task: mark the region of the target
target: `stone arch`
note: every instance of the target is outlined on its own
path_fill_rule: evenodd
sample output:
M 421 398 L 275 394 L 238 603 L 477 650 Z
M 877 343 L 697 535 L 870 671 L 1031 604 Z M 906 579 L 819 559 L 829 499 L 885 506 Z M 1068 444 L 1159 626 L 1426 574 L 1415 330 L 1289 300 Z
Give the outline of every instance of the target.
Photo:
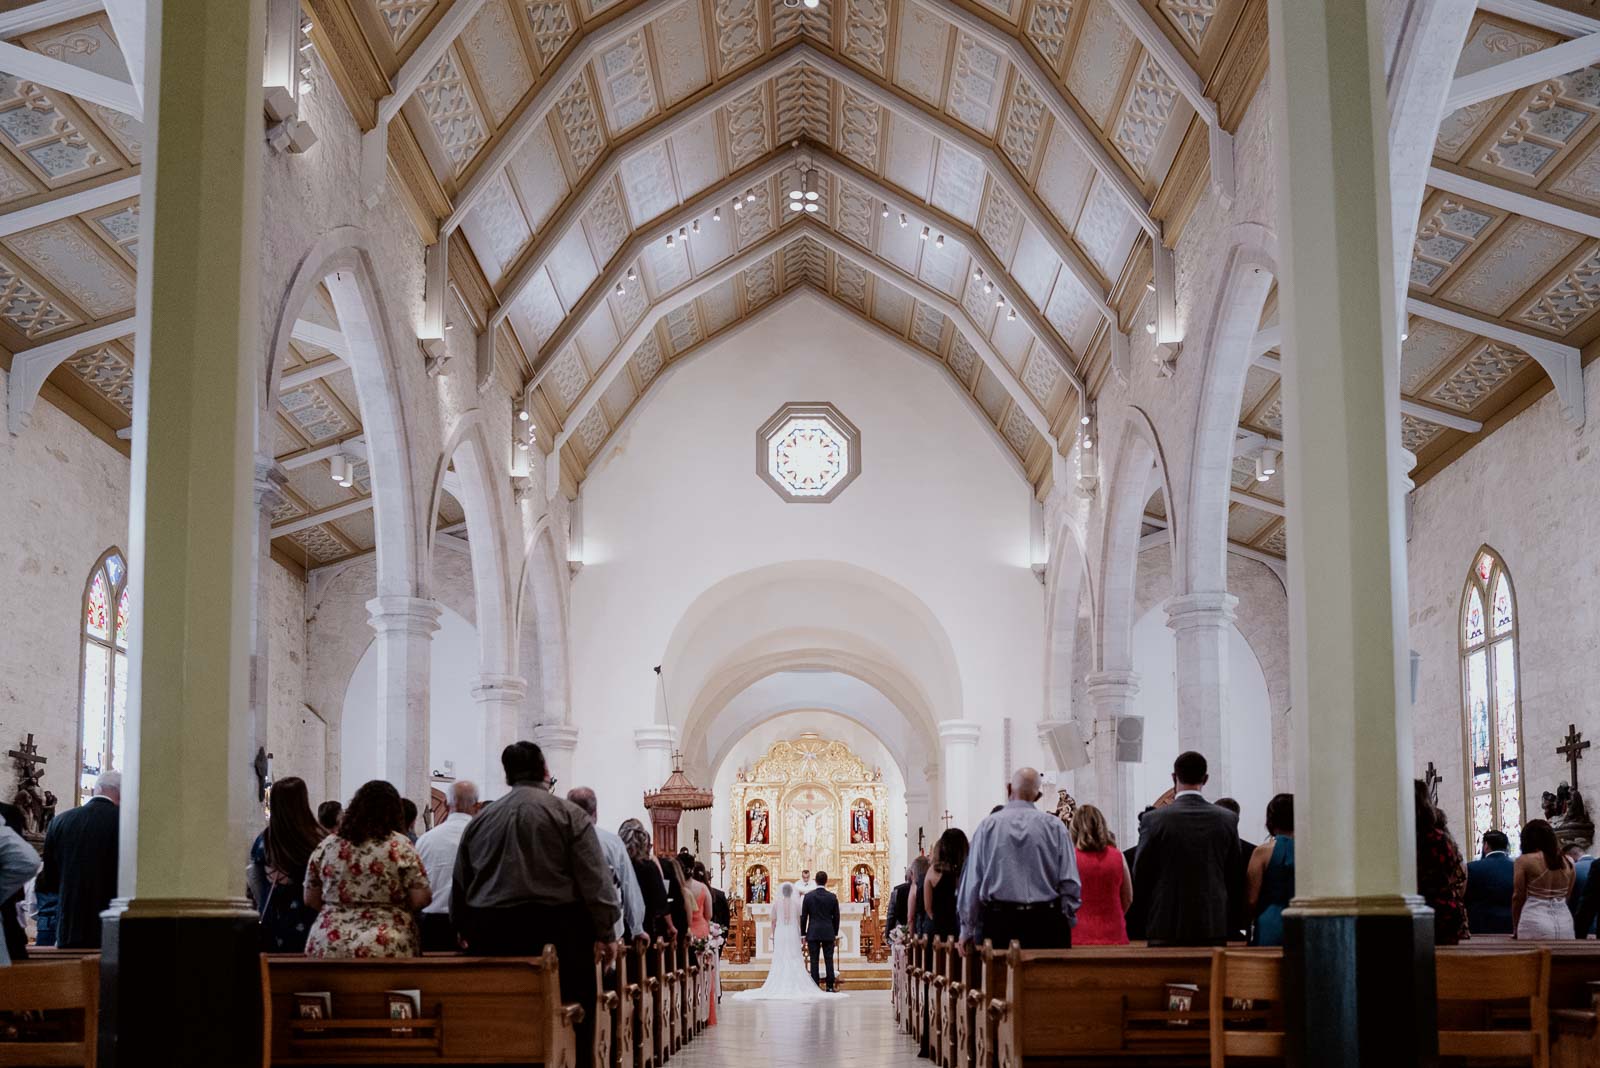
M 474 587 L 476 621 L 480 643 L 480 672 L 486 676 L 516 676 L 518 669 L 510 578 L 509 532 L 512 528 L 511 505 L 502 480 L 496 477 L 496 468 L 482 410 L 474 409 L 464 412 L 448 436 L 436 468 L 430 499 L 428 533 L 430 568 L 433 544 L 437 536 L 435 519 L 449 480 L 465 514 Z
M 1245 382 L 1252 363 L 1252 342 L 1259 328 L 1261 313 L 1277 274 L 1273 231 L 1259 224 L 1247 223 L 1234 227 L 1220 287 L 1203 348 L 1205 367 L 1200 393 L 1185 505 L 1183 539 L 1173 541 L 1179 551 L 1174 561 L 1175 593 L 1226 591 L 1228 521 L 1235 439 Z
M 258 452 L 271 453 L 268 437 L 287 350 L 296 321 L 318 285 L 326 281 L 349 352 L 347 359 L 360 401 L 363 430 L 370 455 L 382 461 L 369 464 L 372 486 L 379 596 L 421 596 L 427 588 L 427 537 L 415 487 L 421 484 L 412 446 L 413 432 L 400 391 L 402 345 L 392 336 L 388 324 L 393 321 L 382 299 L 369 235 L 361 228 L 345 226 L 324 233 L 302 258 L 282 296 L 268 347 L 269 357 L 261 407 L 256 411 Z
M 563 564 L 558 555 L 552 519 L 548 513 L 538 521 L 526 543 L 518 585 L 515 615 L 519 669 L 528 683 L 531 724 L 564 725 L 570 724 L 570 664 L 567 591 Z
M 1051 555 L 1047 577 L 1046 610 L 1045 706 L 1047 719 L 1068 720 L 1073 718 L 1072 698 L 1080 650 L 1077 640 L 1082 606 L 1086 598 L 1089 606 L 1090 652 L 1095 648 L 1095 592 L 1080 531 L 1072 522 L 1062 522 L 1050 542 Z
M 1135 586 L 1145 505 L 1155 489 L 1165 496 L 1170 543 L 1181 544 L 1185 524 L 1175 508 L 1175 500 L 1167 474 L 1168 468 L 1156 429 L 1144 410 L 1131 406 L 1126 410 L 1110 486 L 1110 495 L 1103 517 L 1097 633 L 1098 665 L 1099 671 L 1133 671 L 1131 648 Z M 1174 554 L 1173 591 L 1185 588 L 1181 556 Z

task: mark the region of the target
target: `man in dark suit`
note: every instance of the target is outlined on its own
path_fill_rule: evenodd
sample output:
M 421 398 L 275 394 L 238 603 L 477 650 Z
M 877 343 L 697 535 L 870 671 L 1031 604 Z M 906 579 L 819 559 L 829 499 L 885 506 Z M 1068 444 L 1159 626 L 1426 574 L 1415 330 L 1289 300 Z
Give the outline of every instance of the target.
M 837 897 L 826 889 L 827 873 L 819 870 L 815 877 L 815 889 L 804 895 L 800 924 L 801 933 L 808 946 L 811 976 L 819 986 L 822 982 L 818 970 L 819 954 L 825 958 L 827 990 L 831 992 L 835 990 L 834 944 L 838 936 L 840 915 Z
M 730 909 L 726 892 L 708 884 L 712 900 L 712 922 L 719 925 L 726 934 L 730 924 Z
M 36 881 L 36 892 L 59 894 L 59 923 L 57 945 L 63 948 L 97 948 L 101 946 L 101 912 L 107 908 L 117 891 L 120 786 L 122 777 L 118 771 L 106 771 L 97 778 L 94 794 L 85 804 L 57 816 L 46 831 L 42 869 Z
M 1125 914 L 1126 930 L 1130 941 L 1141 941 L 1145 939 L 1145 917 L 1147 903 L 1136 894 Z M 1129 872 L 1135 872 L 1137 867 L 1138 843 L 1136 842 L 1122 852 Z M 1153 806 L 1146 806 L 1138 815 L 1141 824 L 1145 815 L 1155 810 Z
M 1250 859 L 1257 844 L 1246 840 L 1240 834 L 1238 841 L 1237 870 L 1230 885 L 1230 896 L 1228 913 L 1229 939 L 1247 940 L 1250 922 L 1246 875 Z M 1238 801 L 1229 796 L 1215 800 L 1216 805 L 1231 812 L 1242 821 L 1242 811 Z
M 1151 945 L 1224 945 L 1228 938 L 1230 889 L 1237 876 L 1238 816 L 1205 800 L 1200 791 L 1209 779 L 1204 755 L 1189 750 L 1176 758 L 1173 776 L 1175 794 L 1171 803 L 1142 817 L 1134 882 L 1134 900 L 1147 899 L 1145 934 Z
M 896 927 L 905 926 L 911 876 L 909 867 L 905 873 L 905 881 L 893 888 L 889 902 L 884 934 L 886 939 Z
M 1467 879 L 1464 900 L 1468 916 L 1468 930 L 1474 934 L 1512 934 L 1512 902 L 1514 883 L 1514 861 L 1508 854 L 1509 838 L 1502 830 L 1489 830 L 1483 835 L 1480 859 L 1467 863 Z

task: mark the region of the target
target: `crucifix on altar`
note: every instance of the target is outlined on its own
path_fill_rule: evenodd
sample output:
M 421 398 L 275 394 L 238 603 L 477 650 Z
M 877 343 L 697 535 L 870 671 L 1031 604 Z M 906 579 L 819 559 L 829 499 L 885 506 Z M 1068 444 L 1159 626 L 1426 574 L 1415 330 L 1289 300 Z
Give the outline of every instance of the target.
M 953 814 L 947 808 L 942 814 L 940 818 L 941 818 L 947 831 L 949 829 L 954 818 Z

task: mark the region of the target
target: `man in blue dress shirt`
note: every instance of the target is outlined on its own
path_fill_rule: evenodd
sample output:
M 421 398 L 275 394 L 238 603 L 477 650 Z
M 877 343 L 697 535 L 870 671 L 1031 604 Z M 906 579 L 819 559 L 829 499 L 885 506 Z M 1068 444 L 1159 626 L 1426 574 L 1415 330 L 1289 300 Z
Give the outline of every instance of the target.
M 1075 851 L 1063 821 L 1035 807 L 1041 795 L 1041 774 L 1033 768 L 1020 768 L 1013 777 L 1010 802 L 984 819 L 973 834 L 968 860 L 962 873 L 957 900 L 963 953 L 985 939 L 1002 950 L 1014 939 L 1025 949 L 1068 948 L 1081 894 Z

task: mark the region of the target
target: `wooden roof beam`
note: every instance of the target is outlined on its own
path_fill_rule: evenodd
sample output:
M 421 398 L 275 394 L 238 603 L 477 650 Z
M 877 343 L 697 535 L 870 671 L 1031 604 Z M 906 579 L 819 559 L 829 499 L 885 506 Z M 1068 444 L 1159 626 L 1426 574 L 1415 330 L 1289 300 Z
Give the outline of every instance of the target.
M 99 104 L 141 120 L 143 116 L 142 104 L 133 85 L 32 51 L 8 42 L 0 41 L 0 71 L 82 100 Z
M 1446 99 L 1444 115 L 1466 106 L 1494 99 L 1586 67 L 1600 60 L 1600 32 L 1592 32 L 1545 49 L 1522 56 L 1455 78 Z

